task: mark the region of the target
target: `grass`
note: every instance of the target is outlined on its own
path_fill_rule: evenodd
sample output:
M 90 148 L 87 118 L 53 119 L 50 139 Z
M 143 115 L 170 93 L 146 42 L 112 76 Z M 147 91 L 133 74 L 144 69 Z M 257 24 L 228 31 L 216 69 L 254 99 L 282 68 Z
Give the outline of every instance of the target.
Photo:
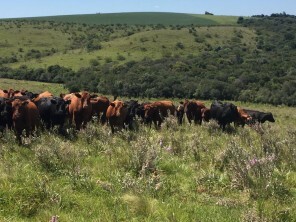
M 241 44 L 249 48 L 255 48 L 256 44 L 255 39 L 255 35 L 253 31 L 242 27 L 229 27 L 196 27 L 196 37 L 189 33 L 189 29 L 185 28 L 178 30 L 171 30 L 167 29 L 143 31 L 127 37 L 120 37 L 106 42 L 102 42 L 102 49 L 91 52 L 87 52 L 85 49 L 67 50 L 67 52 L 60 52 L 56 53 L 51 56 L 44 57 L 40 59 L 33 59 L 12 64 L 9 66 L 16 68 L 25 65 L 30 68 L 45 68 L 49 66 L 58 64 L 58 65 L 71 68 L 77 70 L 82 67 L 90 66 L 91 60 L 95 60 L 102 64 L 106 63 L 108 58 L 113 63 L 121 64 L 132 60 L 139 61 L 145 58 L 159 59 L 165 56 L 185 56 L 203 53 L 209 44 L 212 48 L 223 47 L 227 47 L 233 37 L 236 36 L 236 33 L 240 33 L 244 36 L 241 40 Z M 177 43 L 182 43 L 184 47 L 183 49 L 176 47 Z M 200 42 L 196 42 L 195 38 L 200 38 Z M 123 60 L 118 59 L 119 55 L 123 57 Z
M 275 123 L 265 123 L 262 128 L 232 128 L 225 132 L 221 132 L 216 123 L 212 122 L 200 126 L 188 125 L 178 126 L 175 118 L 168 118 L 160 131 L 140 125 L 138 131 L 124 131 L 111 136 L 109 127 L 93 123 L 78 133 L 70 130 L 65 137 L 58 135 L 55 131 L 43 132 L 41 136 L 27 141 L 26 145 L 18 146 L 12 132 L 6 132 L 0 138 L 0 221 L 48 221 L 54 215 L 58 215 L 61 221 L 236 221 L 296 221 L 295 207 L 296 189 L 296 167 L 295 163 L 296 131 L 296 113 L 293 107 L 276 107 L 268 105 L 236 102 L 237 105 L 272 112 L 276 119 Z M 41 83 L 38 89 L 44 89 Z
M 20 80 L 14 80 L 10 79 L 0 78 L 0 89 L 11 89 L 17 90 L 26 89 L 26 90 L 38 93 L 41 92 L 48 90 L 49 91 L 56 95 L 58 95 L 63 92 L 65 92 L 68 90 L 64 89 L 64 88 L 62 84 L 58 84 L 41 82 L 30 81 Z
M 237 16 L 214 16 L 193 14 L 175 13 L 153 12 L 136 12 L 132 13 L 104 13 L 76 15 L 50 16 L 29 18 L 24 18 L 22 19 L 35 20 L 55 21 L 60 22 L 83 23 L 92 25 L 95 24 L 125 24 L 132 25 L 136 24 L 147 25 L 151 24 L 176 25 L 191 25 L 191 24 L 203 26 L 214 25 L 235 25 L 238 18 Z

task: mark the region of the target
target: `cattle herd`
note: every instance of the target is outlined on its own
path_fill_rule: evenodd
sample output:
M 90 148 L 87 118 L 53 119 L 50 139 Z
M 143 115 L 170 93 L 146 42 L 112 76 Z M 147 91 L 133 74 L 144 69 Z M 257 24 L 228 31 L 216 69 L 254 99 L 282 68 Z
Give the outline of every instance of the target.
M 2 133 L 6 130 L 14 130 L 17 141 L 21 145 L 21 137 L 24 130 L 27 137 L 40 127 L 49 130 L 55 126 L 58 126 L 59 132 L 63 132 L 66 121 L 77 130 L 85 127 L 87 123 L 93 119 L 92 116 L 98 116 L 98 119 L 101 124 L 108 124 L 111 128 L 112 133 L 124 128 L 133 130 L 133 122 L 137 119 L 151 127 L 152 122 L 157 130 L 161 125 L 164 119 L 170 115 L 176 116 L 179 124 L 183 124 L 183 118 L 185 113 L 189 123 L 201 124 L 203 121 L 216 120 L 224 131 L 226 126 L 233 122 L 236 126 L 240 126 L 264 123 L 266 121 L 275 122 L 272 113 L 267 113 L 254 110 L 245 109 L 238 107 L 231 103 L 223 103 L 219 101 L 214 101 L 208 109 L 203 102 L 195 100 L 187 100 L 183 101 L 176 107 L 172 101 L 165 100 L 161 101 L 140 103 L 136 100 L 124 101 L 116 100 L 110 101 L 107 97 L 95 95 L 85 91 L 76 93 L 62 94 L 58 97 L 47 91 L 39 94 L 33 93 L 26 90 L 0 90 L 0 129 Z

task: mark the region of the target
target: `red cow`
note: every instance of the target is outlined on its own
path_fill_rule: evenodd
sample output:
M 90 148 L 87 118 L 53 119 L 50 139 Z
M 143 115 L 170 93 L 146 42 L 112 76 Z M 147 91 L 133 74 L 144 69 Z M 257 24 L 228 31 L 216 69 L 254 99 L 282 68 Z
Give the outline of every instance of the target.
M 238 113 L 239 114 L 237 119 L 234 121 L 234 125 L 237 126 L 241 125 L 243 128 L 244 126 L 247 122 L 252 120 L 252 118 L 248 113 L 243 110 L 243 108 L 239 107 L 237 107 Z
M 26 136 L 29 137 L 29 135 L 33 133 L 34 130 L 38 127 L 40 123 L 40 119 L 39 112 L 35 104 L 29 100 L 27 100 L 23 101 L 19 99 L 16 99 L 11 102 L 12 108 L 12 117 L 14 130 L 16 135 L 17 140 L 21 145 L 21 139 L 22 131 L 25 130 L 26 132 Z
M 167 117 L 168 115 L 168 111 L 169 111 L 171 115 L 175 115 L 176 111 L 176 109 L 172 102 L 171 101 L 167 101 L 163 100 L 165 101 L 159 101 L 148 104 L 144 106 L 145 114 L 145 119 L 149 119 L 149 120 L 153 121 L 156 128 L 160 127 L 161 123 L 163 122 L 163 118 Z
M 201 124 L 202 122 L 202 111 L 201 113 L 202 108 L 205 108 L 204 103 L 203 103 L 199 101 L 194 100 L 190 101 L 186 99 L 184 103 L 184 111 L 186 114 L 189 124 L 191 124 L 192 120 L 193 120 L 195 124 Z
M 9 91 L 7 90 L 1 90 L 0 88 L 0 97 L 5 98 L 9 98 Z
M 47 91 L 44 92 L 39 94 L 36 98 L 32 99 L 33 102 L 36 103 L 42 98 L 54 97 L 52 96 L 55 96 L 51 93 Z
M 123 101 L 118 100 L 114 100 L 116 101 L 111 102 L 106 112 L 106 117 L 110 125 L 112 133 L 116 132 L 115 131 L 115 128 L 118 128 L 118 130 L 122 130 L 120 129 L 124 128 L 124 122 L 127 116 L 128 112 L 127 106 L 125 105 Z
M 106 123 L 106 113 L 108 108 L 110 104 L 110 102 L 108 98 L 104 96 L 99 96 L 90 100 L 90 101 L 92 105 L 92 116 L 96 114 L 98 117 L 98 121 L 102 120 L 101 121 L 101 123 L 104 124 Z M 102 117 L 101 115 L 102 112 Z
M 80 93 L 74 93 L 71 97 L 71 102 L 69 106 L 69 111 L 70 123 L 71 125 L 73 120 L 74 124 L 75 122 L 76 130 L 80 130 L 81 126 L 85 127 L 87 123 L 91 120 L 92 114 L 92 105 L 90 101 L 91 97 L 91 96 L 88 92 L 84 91 Z

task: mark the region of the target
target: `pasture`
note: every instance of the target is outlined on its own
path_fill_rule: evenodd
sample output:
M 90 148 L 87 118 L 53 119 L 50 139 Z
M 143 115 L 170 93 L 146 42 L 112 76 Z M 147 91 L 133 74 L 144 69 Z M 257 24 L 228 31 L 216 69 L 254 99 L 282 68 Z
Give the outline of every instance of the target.
M 168 25 L 190 25 L 192 24 L 201 26 L 226 25 L 235 25 L 238 18 L 238 16 L 224 16 L 220 15 L 216 16 L 196 14 L 173 13 L 151 12 L 146 12 L 118 13 L 101 13 L 97 12 L 99 13 L 93 14 L 74 15 L 54 16 L 50 16 L 27 18 L 22 18 L 22 20 L 31 20 L 65 22 L 78 23 L 82 24 L 82 23 L 90 25 L 99 24 L 124 24 L 133 25 L 137 24 L 144 25 L 154 24 L 155 25 L 159 24 Z
M 296 220 L 296 167 L 295 163 L 296 153 L 296 108 L 281 106 L 276 107 L 270 105 L 233 102 L 238 105 L 259 110 L 273 112 L 276 123 L 266 123 L 261 127 L 229 128 L 226 132 L 222 132 L 216 123 L 211 121 L 200 126 L 185 124 L 179 127 L 175 117 L 168 117 L 159 131 L 137 123 L 137 131 L 124 131 L 111 135 L 109 127 L 100 125 L 95 121 L 79 132 L 69 129 L 64 137 L 59 135 L 56 130 L 40 132 L 40 136 L 25 140 L 25 145 L 17 145 L 13 133 L 7 130 L 0 138 L 0 221 L 48 221 L 53 215 L 58 215 L 60 221 L 292 221 Z M 50 85 L 36 84 L 35 91 L 51 90 Z M 16 88 L 28 88 L 34 84 L 26 82 L 18 82 Z M 56 95 L 64 91 L 56 85 L 52 86 Z M 0 88 L 9 88 L 7 79 L 0 83 Z M 176 105 L 180 100 L 174 100 Z

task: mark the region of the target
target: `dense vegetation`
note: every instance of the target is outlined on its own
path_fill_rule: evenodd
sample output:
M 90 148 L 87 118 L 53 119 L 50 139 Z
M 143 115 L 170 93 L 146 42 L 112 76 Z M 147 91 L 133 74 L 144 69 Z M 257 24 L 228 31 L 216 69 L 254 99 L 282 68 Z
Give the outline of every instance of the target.
M 258 16 L 250 18 L 239 17 L 236 26 L 216 27 L 201 27 L 194 25 L 130 25 L 122 24 L 100 25 L 30 21 L 24 20 L 18 21 L 2 21 L 6 33 L 18 31 L 26 35 L 21 27 L 31 27 L 30 33 L 34 36 L 43 31 L 54 36 L 53 31 L 57 33 L 58 38 L 51 38 L 52 42 L 48 41 L 48 45 L 39 44 L 37 48 L 32 49 L 33 41 L 23 45 L 18 41 L 3 40 L 1 54 L 7 55 L 1 58 L 0 77 L 62 83 L 71 91 L 86 89 L 91 91 L 125 96 L 142 97 L 169 97 L 249 101 L 261 103 L 296 105 L 296 41 L 295 37 L 296 23 L 296 17 L 284 14 L 272 14 L 272 16 Z M 64 43 L 60 46 L 56 45 L 59 39 Z M 14 44 L 19 45 L 16 51 Z

